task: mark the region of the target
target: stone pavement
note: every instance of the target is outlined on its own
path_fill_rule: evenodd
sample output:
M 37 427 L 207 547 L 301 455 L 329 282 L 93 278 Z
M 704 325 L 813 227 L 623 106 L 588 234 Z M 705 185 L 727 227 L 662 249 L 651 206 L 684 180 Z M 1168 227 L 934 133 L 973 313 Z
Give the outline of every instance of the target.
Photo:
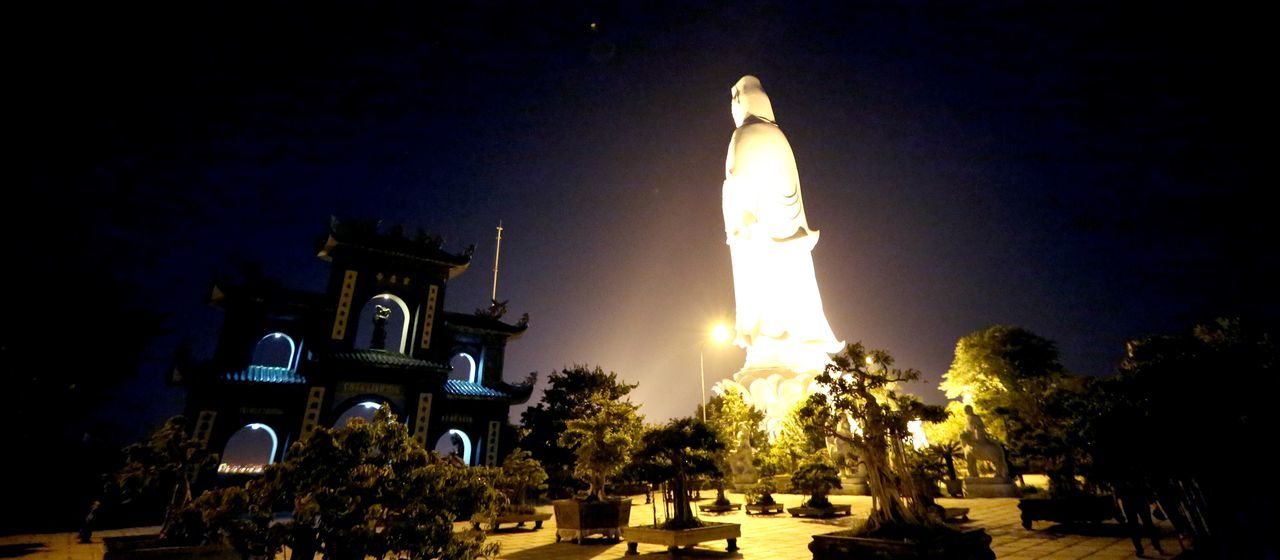
M 1030 532 L 1021 528 L 1017 499 L 940 499 L 939 503 L 945 506 L 970 507 L 970 525 L 985 528 L 993 538 L 993 549 L 999 559 L 1138 559 L 1129 539 L 1118 524 L 1106 523 L 1080 535 L 1079 531 L 1068 532 L 1052 523 L 1038 521 Z M 739 552 L 727 553 L 725 540 L 706 543 L 681 553 L 689 557 L 793 560 L 812 558 L 807 548 L 811 535 L 841 530 L 865 519 L 870 507 L 870 498 L 863 496 L 832 496 L 832 502 L 852 505 L 853 516 L 828 520 L 793 518 L 788 515 L 752 516 L 739 512 L 722 515 L 704 515 L 705 519 L 742 524 L 742 537 L 738 540 Z M 625 558 L 626 543 L 612 544 L 602 539 L 589 539 L 582 545 L 555 542 L 554 517 L 539 530 L 505 528 L 489 536 L 501 546 L 499 558 L 513 560 L 600 560 Z M 102 558 L 101 536 L 155 532 L 155 527 L 94 533 L 94 543 L 81 545 L 72 533 L 0 537 L 0 558 L 76 560 L 97 560 Z M 635 525 L 650 524 L 655 516 L 653 506 L 644 504 L 643 496 L 634 497 L 631 523 Z M 1161 543 L 1166 551 L 1164 558 L 1170 558 L 1182 550 L 1166 523 Z M 668 557 L 666 549 L 662 546 L 639 544 L 640 557 Z M 789 507 L 801 503 L 803 496 L 774 493 L 774 497 Z M 1161 558 L 1144 541 L 1149 558 Z M 728 493 L 734 503 L 742 501 L 742 495 Z M 661 521 L 662 509 L 659 503 L 656 514 Z M 539 509 L 550 512 L 549 505 Z

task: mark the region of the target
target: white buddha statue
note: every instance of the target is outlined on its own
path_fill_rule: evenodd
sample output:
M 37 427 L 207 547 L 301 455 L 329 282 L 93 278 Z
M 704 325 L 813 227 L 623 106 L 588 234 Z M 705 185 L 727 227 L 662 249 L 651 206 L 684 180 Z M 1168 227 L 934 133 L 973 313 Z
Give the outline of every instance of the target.
M 838 352 L 844 345 L 834 335 L 825 316 L 816 281 L 811 254 L 820 234 L 807 225 L 794 155 L 785 136 L 777 124 L 770 102 L 755 76 L 744 76 L 732 89 L 731 113 L 737 126 L 729 145 L 723 189 L 723 212 L 732 261 L 736 304 L 736 343 L 746 350 L 745 365 L 733 378 L 756 407 L 765 410 L 771 432 L 775 432 L 784 416 L 810 393 L 813 378 L 827 365 L 830 353 Z

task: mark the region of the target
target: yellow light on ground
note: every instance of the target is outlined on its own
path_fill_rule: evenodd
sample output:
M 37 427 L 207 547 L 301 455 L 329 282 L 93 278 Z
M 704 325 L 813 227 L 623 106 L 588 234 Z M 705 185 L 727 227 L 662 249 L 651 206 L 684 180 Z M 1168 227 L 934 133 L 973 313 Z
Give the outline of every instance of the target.
M 717 324 L 711 329 L 710 336 L 712 341 L 718 344 L 724 344 L 729 342 L 733 336 L 733 331 L 727 326 L 723 324 Z

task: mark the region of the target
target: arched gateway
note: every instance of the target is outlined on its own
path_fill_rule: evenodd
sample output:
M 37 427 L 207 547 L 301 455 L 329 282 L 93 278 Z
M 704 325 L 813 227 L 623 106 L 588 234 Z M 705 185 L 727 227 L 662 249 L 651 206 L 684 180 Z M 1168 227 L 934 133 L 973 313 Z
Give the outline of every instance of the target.
M 496 465 L 516 442 L 504 437 L 510 405 L 525 403 L 533 390 L 532 379 L 516 385 L 505 381 L 503 368 L 506 345 L 527 330 L 527 319 L 507 323 L 500 312 L 450 312 L 445 309 L 447 289 L 468 266 L 472 251 L 446 252 L 439 237 L 422 234 L 407 237 L 398 227 L 383 233 L 372 223 L 350 223 L 333 221 L 317 256 L 330 265 L 328 290 L 318 293 L 289 289 L 267 279 L 214 286 L 208 301 L 225 312 L 225 323 L 215 354 L 202 363 L 179 363 L 182 375 L 173 378 L 188 386 L 187 414 L 196 435 L 209 448 L 237 458 L 243 443 L 252 442 L 252 452 L 238 460 L 249 474 L 281 458 L 293 441 L 305 440 L 321 426 L 340 426 L 356 417 L 371 418 L 375 407 L 386 402 L 424 448 L 435 449 L 442 440 L 470 465 Z M 450 363 L 457 356 L 460 362 L 456 375 Z

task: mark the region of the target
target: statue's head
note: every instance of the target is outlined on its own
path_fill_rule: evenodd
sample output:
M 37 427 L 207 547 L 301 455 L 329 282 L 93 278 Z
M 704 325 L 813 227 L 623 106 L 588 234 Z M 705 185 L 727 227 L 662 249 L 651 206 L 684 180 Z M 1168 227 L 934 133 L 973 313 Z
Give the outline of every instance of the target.
M 974 411 L 972 405 L 965 405 L 964 410 L 964 412 L 968 415 L 973 415 Z
M 736 126 L 741 127 L 748 116 L 755 116 L 770 122 L 775 122 L 774 114 L 769 100 L 762 87 L 758 78 L 750 75 L 745 75 L 731 89 L 732 100 L 731 110 Z

